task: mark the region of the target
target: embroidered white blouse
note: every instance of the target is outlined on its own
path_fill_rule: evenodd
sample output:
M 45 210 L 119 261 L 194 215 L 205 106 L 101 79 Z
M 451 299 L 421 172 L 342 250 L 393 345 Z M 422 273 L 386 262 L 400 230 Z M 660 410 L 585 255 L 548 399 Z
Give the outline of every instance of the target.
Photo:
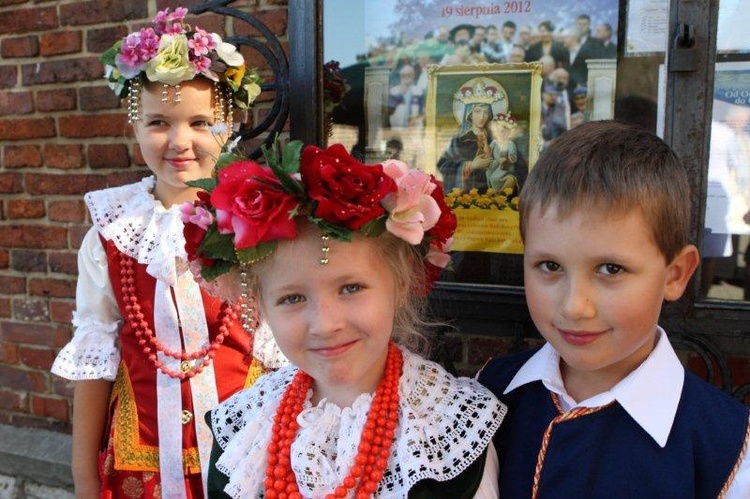
M 399 382 L 400 408 L 399 422 L 387 469 L 376 493 L 377 498 L 403 498 L 418 481 L 429 478 L 444 482 L 457 477 L 488 448 L 488 453 L 482 480 L 476 498 L 497 498 L 498 460 L 491 441 L 507 410 L 489 391 L 473 379 L 454 377 L 437 365 L 405 350 L 403 373 Z M 219 471 L 230 478 L 225 491 L 234 498 L 255 498 L 263 495 L 268 441 L 271 437 L 274 416 L 282 395 L 298 369 L 290 366 L 264 376 L 253 386 L 236 394 L 211 412 L 211 418 L 214 435 L 223 452 L 216 465 Z M 343 409 L 325 400 L 313 407 L 310 402 L 311 390 L 303 410 L 297 418 L 300 428 L 292 447 L 291 459 L 301 494 L 306 497 L 323 497 L 343 481 L 354 462 L 360 438 L 372 400 L 372 394 L 361 394 L 351 406 Z

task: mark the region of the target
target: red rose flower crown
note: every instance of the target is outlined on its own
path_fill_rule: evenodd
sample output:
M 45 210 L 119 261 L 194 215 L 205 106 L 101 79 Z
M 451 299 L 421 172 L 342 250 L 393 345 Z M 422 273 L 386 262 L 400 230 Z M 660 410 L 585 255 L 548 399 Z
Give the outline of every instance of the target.
M 386 231 L 420 248 L 430 287 L 450 262 L 449 250 L 457 223 L 455 215 L 445 202 L 442 183 L 434 177 L 396 160 L 388 160 L 381 164 L 363 164 L 351 156 L 340 143 L 323 149 L 293 141 L 279 148 L 278 144 L 263 149 L 266 166 L 230 153 L 223 153 L 217 163 L 212 177 L 187 183 L 201 189 L 197 201 L 181 206 L 188 259 L 205 281 L 212 281 L 236 268 L 262 260 L 271 254 L 279 240 L 296 238 L 298 219 L 305 218 L 315 224 L 325 236 L 350 242 L 353 230 L 375 237 Z

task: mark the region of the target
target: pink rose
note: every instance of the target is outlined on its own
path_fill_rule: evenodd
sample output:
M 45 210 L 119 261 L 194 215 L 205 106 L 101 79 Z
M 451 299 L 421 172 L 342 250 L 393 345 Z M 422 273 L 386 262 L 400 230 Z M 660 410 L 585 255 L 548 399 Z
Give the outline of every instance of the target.
M 297 232 L 296 224 L 290 213 L 298 204 L 297 200 L 282 189 L 280 183 L 270 168 L 264 167 L 253 161 L 244 160 L 235 162 L 219 171 L 217 185 L 211 194 L 211 203 L 216 209 L 216 216 L 219 232 L 223 234 L 235 233 L 234 242 L 236 249 L 245 249 L 254 247 L 263 242 L 294 238 Z
M 411 169 L 403 162 L 396 160 L 388 160 L 382 164 L 385 173 L 395 180 L 397 191 L 387 195 L 381 203 L 389 214 L 386 224 L 386 229 L 394 235 L 414 245 L 419 244 L 422 240 L 425 232 L 435 226 L 441 214 L 440 207 L 430 193 L 437 187 L 432 181 L 431 176 L 419 170 Z
M 323 150 L 311 145 L 303 149 L 300 167 L 301 179 L 310 198 L 318 203 L 313 215 L 329 222 L 343 225 L 352 230 L 358 230 L 368 222 L 384 214 L 384 209 L 380 203 L 385 196 L 397 188 L 391 178 L 384 173 L 381 165 L 366 165 L 359 162 L 351 156 L 342 144 L 335 144 Z

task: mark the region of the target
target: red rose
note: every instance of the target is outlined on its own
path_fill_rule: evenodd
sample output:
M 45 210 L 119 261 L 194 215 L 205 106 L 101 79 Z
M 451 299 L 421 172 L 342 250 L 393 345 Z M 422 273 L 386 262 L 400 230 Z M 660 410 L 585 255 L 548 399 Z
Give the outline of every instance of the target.
M 297 200 L 282 189 L 280 183 L 270 168 L 264 167 L 253 161 L 237 161 L 219 171 L 217 186 L 211 193 L 211 203 L 216 209 L 216 216 L 220 233 L 224 234 L 235 233 L 234 244 L 237 249 L 245 249 L 255 247 L 261 242 L 266 242 L 282 239 L 290 239 L 296 237 L 296 222 L 290 218 L 290 213 L 297 205 Z
M 185 248 L 188 260 L 193 261 L 199 257 L 197 253 L 199 247 L 203 240 L 206 230 L 195 224 L 191 223 L 185 223 L 184 225 L 183 232 L 185 240 Z
M 442 244 L 452 237 L 457 227 L 457 219 L 455 213 L 447 205 L 445 201 L 443 184 L 432 176 L 432 181 L 438 186 L 432 191 L 431 195 L 435 200 L 440 208 L 441 214 L 436 225 L 426 232 L 427 235 L 434 237 Z
M 335 144 L 324 150 L 310 145 L 303 150 L 300 167 L 301 179 L 306 188 L 308 194 L 317 204 L 314 215 L 329 222 L 338 223 L 352 230 L 357 230 L 370 221 L 382 215 L 385 209 L 379 203 L 386 195 L 396 190 L 396 183 L 383 172 L 382 165 L 366 165 L 359 162 L 351 156 L 342 144 Z

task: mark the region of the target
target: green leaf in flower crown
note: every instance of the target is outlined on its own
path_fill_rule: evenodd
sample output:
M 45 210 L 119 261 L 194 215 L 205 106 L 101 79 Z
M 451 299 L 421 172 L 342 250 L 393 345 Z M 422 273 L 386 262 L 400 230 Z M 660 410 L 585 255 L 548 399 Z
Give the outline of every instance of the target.
M 296 140 L 284 145 L 282 149 L 282 157 L 281 168 L 286 172 L 290 174 L 298 173 L 301 159 L 301 153 L 304 145 L 302 141 Z
M 269 257 L 276 247 L 277 243 L 274 241 L 272 242 L 265 242 L 259 243 L 256 247 L 239 250 L 236 250 L 236 256 L 240 263 L 252 264 Z
M 278 140 L 273 142 L 270 151 L 264 144 L 261 149 L 267 164 L 271 169 L 281 184 L 285 191 L 295 196 L 303 197 L 305 194 L 305 189 L 301 182 L 290 176 L 290 174 L 298 172 L 300 152 L 302 145 L 301 141 L 293 141 L 283 147 L 284 157 L 281 157 L 278 146 Z M 296 161 L 296 165 L 293 168 L 288 165 Z M 288 159 L 287 154 L 290 156 Z
M 216 173 L 230 164 L 238 161 L 247 160 L 243 157 L 232 153 L 227 153 L 225 152 L 220 155 L 216 163 L 215 168 Z
M 103 65 L 116 66 L 115 61 L 116 56 L 120 51 L 122 44 L 122 40 L 120 40 L 102 54 L 99 58 L 100 61 Z
M 233 268 L 233 264 L 224 260 L 216 260 L 212 266 L 205 266 L 201 268 L 201 276 L 205 279 L 209 281 L 214 279 L 228 272 Z
M 188 186 L 201 189 L 208 192 L 212 192 L 214 188 L 215 188 L 217 184 L 217 179 L 213 178 L 203 178 L 195 180 L 190 180 L 185 182 Z
M 381 216 L 368 222 L 363 226 L 361 227 L 360 231 L 369 237 L 376 237 L 381 235 L 386 229 L 386 224 L 387 216 Z
M 335 239 L 346 242 L 351 242 L 352 238 L 352 230 L 340 225 L 333 224 L 323 219 L 314 217 L 310 214 L 309 218 L 324 234 Z
M 199 253 L 215 260 L 225 260 L 229 262 L 236 262 L 233 240 L 233 235 L 229 234 L 220 234 L 216 225 L 210 225 L 199 248 Z

